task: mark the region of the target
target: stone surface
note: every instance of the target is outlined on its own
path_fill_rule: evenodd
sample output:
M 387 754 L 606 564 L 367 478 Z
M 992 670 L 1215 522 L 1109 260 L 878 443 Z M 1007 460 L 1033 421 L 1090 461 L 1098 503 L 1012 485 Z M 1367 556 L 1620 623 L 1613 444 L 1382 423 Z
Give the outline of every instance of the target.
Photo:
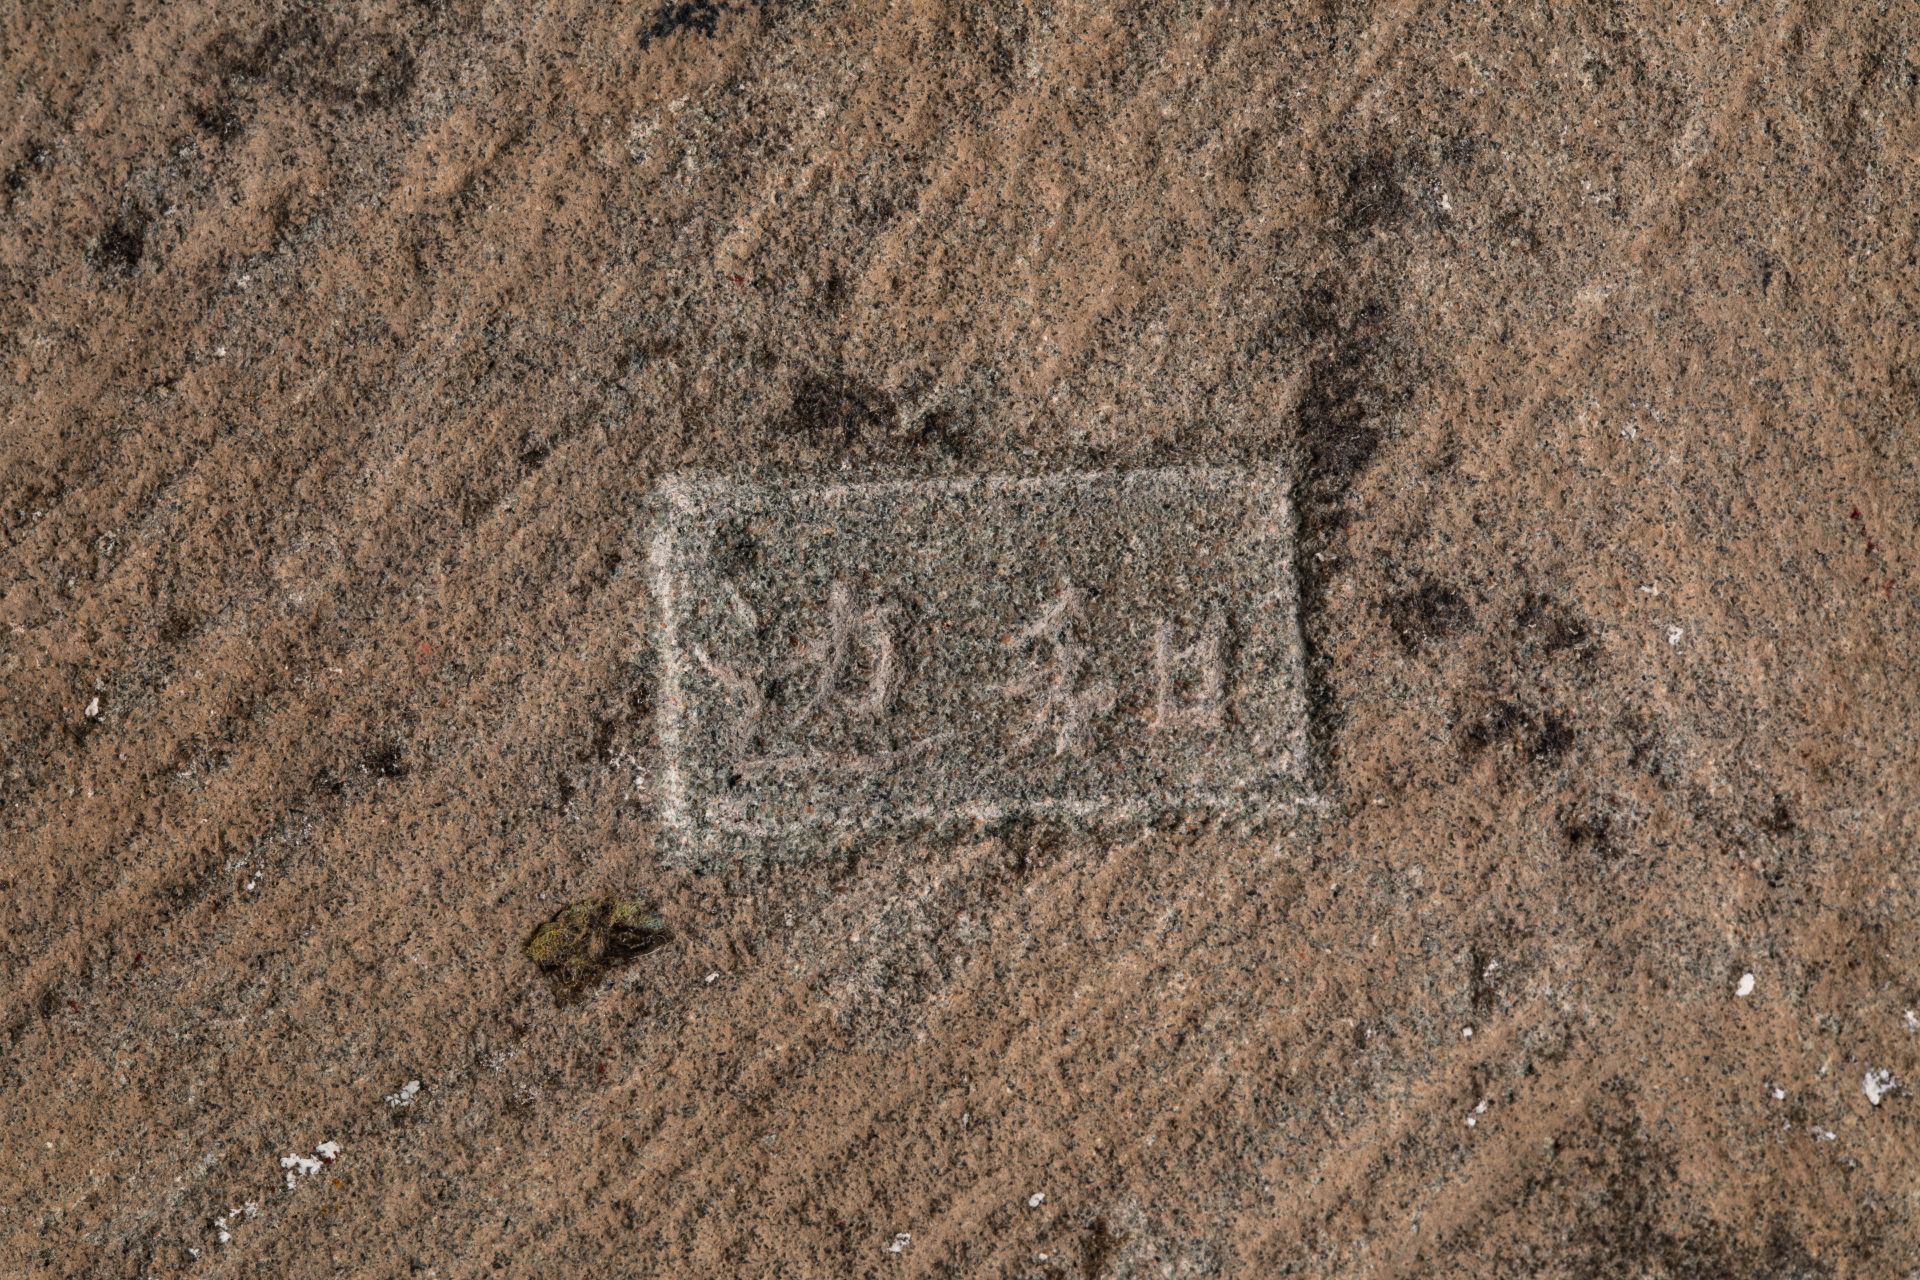
M 541 0 L 0 0 L 0 1157 L 0 1278 L 38 1280 L 259 1276 L 1120 1280 L 1203 1277 L 1876 1280 L 1920 1273 L 1920 271 L 1920 6 L 1900 3 L 1043 0 Z M 998 820 L 789 827 L 768 856 L 679 857 L 664 787 L 653 516 L 676 474 L 839 480 L 1120 473 L 1286 461 L 1313 796 L 1287 822 Z M 825 569 L 752 606 L 803 647 L 833 610 Z
M 661 670 L 662 806 L 669 825 L 710 846 L 721 836 L 758 837 L 747 848 L 796 851 L 795 837 L 957 818 L 991 821 L 1024 814 L 1108 821 L 1174 811 L 1246 812 L 1289 805 L 1306 793 L 1309 757 L 1292 549 L 1294 516 L 1280 468 L 1200 468 L 824 483 L 742 483 L 690 475 L 668 481 L 650 551 Z

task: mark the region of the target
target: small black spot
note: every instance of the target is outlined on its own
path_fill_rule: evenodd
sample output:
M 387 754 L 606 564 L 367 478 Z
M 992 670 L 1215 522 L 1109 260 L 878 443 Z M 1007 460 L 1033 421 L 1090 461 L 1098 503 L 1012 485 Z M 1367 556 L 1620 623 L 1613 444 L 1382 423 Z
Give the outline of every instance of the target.
M 1046 836 L 1046 825 L 1043 820 L 1024 815 L 1009 816 L 989 827 L 985 834 L 1000 841 L 1005 854 L 1004 870 L 1012 879 L 1024 878 L 1032 868 L 1035 854 L 1040 851 Z
M 1589 852 L 1603 861 L 1611 861 L 1617 853 L 1612 837 L 1612 822 L 1605 814 L 1585 814 L 1563 821 L 1562 833 L 1571 850 Z
M 211 103 L 198 104 L 190 108 L 190 116 L 196 128 L 220 141 L 229 141 L 240 135 L 244 128 L 244 122 L 232 108 L 230 101 L 224 98 Z
M 1340 220 L 1345 230 L 1359 233 L 1400 221 L 1408 211 L 1410 202 L 1402 184 L 1399 167 L 1391 155 L 1379 151 L 1362 157 L 1349 167 L 1340 204 Z
M 156 638 L 160 644 L 170 646 L 179 644 L 194 634 L 196 627 L 195 619 L 183 609 L 168 609 L 156 629 Z
M 1588 627 L 1567 609 L 1549 597 L 1536 593 L 1529 593 L 1523 600 L 1516 614 L 1516 624 L 1523 633 L 1537 637 L 1545 652 L 1552 653 L 1584 649 L 1592 638 Z
M 1417 588 L 1382 599 L 1381 607 L 1394 634 L 1404 648 L 1411 653 L 1452 634 L 1469 620 L 1470 612 L 1465 599 L 1452 587 L 1427 578 Z
M 831 316 L 845 305 L 849 294 L 849 288 L 845 277 L 836 271 L 827 274 L 821 282 L 810 304 L 810 309 L 822 318 Z
M 1499 244 L 1512 247 L 1529 256 L 1537 254 L 1542 246 L 1542 239 L 1533 219 L 1516 209 L 1508 209 L 1495 216 L 1491 225 L 1492 236 Z
M 1529 716 L 1518 703 L 1502 700 L 1461 728 L 1458 737 L 1460 754 L 1470 760 L 1492 746 L 1511 739 L 1528 724 Z
M 62 731 L 71 744 L 79 746 L 98 728 L 100 721 L 90 717 L 83 717 L 63 724 Z
M 949 459 L 959 459 L 965 452 L 965 443 L 958 426 L 956 415 L 949 409 L 935 409 L 923 414 L 914 424 L 911 431 L 912 442 L 918 447 Z
M 1677 770 L 1661 730 L 1636 713 L 1629 712 L 1622 715 L 1616 723 L 1619 732 L 1627 739 L 1628 764 L 1664 786 L 1672 787 L 1677 780 Z
M 361 772 L 382 778 L 397 778 L 405 776 L 407 770 L 404 760 L 404 748 L 396 741 L 389 740 L 376 745 L 363 756 L 359 765 Z
M 605 764 L 612 756 L 612 747 L 619 721 L 613 717 L 596 717 L 594 731 L 591 738 L 586 759 Z
M 4 182 L 4 190 L 10 194 L 16 194 L 24 189 L 30 180 L 34 170 L 48 168 L 52 159 L 51 153 L 42 147 L 30 147 L 26 157 L 13 166 L 7 173 Z
M 1571 748 L 1575 739 L 1574 731 L 1556 715 L 1548 713 L 1544 718 L 1540 729 L 1534 740 L 1530 753 L 1534 761 L 1541 763 L 1552 763 L 1564 756 Z
M 1785 836 L 1794 833 L 1798 828 L 1790 806 L 1784 795 L 1776 792 L 1773 798 L 1771 810 L 1759 825 L 1770 834 L 1777 836 Z
M 550 456 L 550 446 L 545 443 L 529 439 L 523 443 L 523 447 L 517 455 L 517 463 L 530 469 L 537 468 Z
M 657 9 L 651 24 L 640 37 L 640 47 L 645 50 L 656 41 L 667 38 L 681 31 L 692 31 L 706 37 L 712 37 L 716 32 L 720 18 L 725 10 L 716 0 L 669 0 Z
M 1491 979 L 1490 966 L 1492 958 L 1477 944 L 1470 948 L 1468 959 L 1469 969 L 1469 999 L 1472 1010 L 1477 1017 L 1484 1018 L 1493 1011 L 1497 996 L 1497 989 Z
M 805 696 L 806 690 L 805 684 L 785 674 L 774 674 L 767 679 L 765 698 L 768 704 L 775 707 L 785 708 L 795 706 L 795 698 Z
M 150 220 L 144 211 L 134 210 L 121 216 L 102 233 L 89 255 L 91 265 L 99 272 L 131 276 L 143 257 Z
M 1006 842 L 1008 856 L 1007 865 L 1015 877 L 1024 877 L 1029 870 L 1031 863 L 1031 839 L 1013 838 Z M 1022 835 L 1031 834 L 1023 831 Z
M 735 518 L 723 522 L 716 530 L 709 551 L 709 558 L 714 568 L 723 578 L 738 578 L 749 574 L 759 561 L 759 546 L 746 520 Z
M 629 687 L 624 698 L 624 704 L 609 714 L 595 716 L 593 733 L 586 751 L 580 758 L 583 763 L 607 763 L 615 757 L 614 745 L 618 739 L 620 729 L 649 721 L 653 711 L 653 696 L 651 683 L 640 681 Z

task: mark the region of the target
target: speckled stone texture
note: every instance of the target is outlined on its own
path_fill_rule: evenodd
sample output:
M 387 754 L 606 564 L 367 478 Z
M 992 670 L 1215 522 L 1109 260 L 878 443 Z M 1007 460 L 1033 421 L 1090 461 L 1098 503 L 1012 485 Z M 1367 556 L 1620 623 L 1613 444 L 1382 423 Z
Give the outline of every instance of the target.
M 0 0 L 0 1130 L 0 1276 L 33 1280 L 259 1276 L 956 1278 L 1905 1277 L 1920 1269 L 1920 560 L 1920 9 L 1905 3 L 1039 3 L 837 0 L 610 5 L 584 0 Z M 1106 827 L 1027 815 L 863 830 L 756 858 L 677 859 L 661 784 L 663 687 L 650 530 L 669 476 L 1039 476 L 1203 466 L 1286 469 L 1307 736 L 1320 806 L 1269 826 L 1188 813 Z

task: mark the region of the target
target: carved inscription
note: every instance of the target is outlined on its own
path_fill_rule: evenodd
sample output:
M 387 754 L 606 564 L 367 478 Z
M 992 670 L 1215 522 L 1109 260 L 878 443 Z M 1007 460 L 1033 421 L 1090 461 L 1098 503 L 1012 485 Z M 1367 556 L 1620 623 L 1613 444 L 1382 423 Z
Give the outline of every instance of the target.
M 669 827 L 694 840 L 780 836 L 917 819 L 1033 812 L 1122 815 L 1163 808 L 1258 808 L 1302 799 L 1308 777 L 1287 484 L 1279 468 L 1171 468 L 1125 472 L 789 485 L 682 476 L 668 482 L 651 549 L 656 633 L 661 657 L 664 808 Z

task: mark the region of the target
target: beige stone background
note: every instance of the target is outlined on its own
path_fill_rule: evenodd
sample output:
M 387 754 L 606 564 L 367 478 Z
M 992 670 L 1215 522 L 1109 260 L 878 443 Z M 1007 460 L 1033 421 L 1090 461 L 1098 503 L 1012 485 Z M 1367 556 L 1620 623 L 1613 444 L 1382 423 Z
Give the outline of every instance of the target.
M 1916 648 L 1920 12 L 1912 3 L 1053 5 L 697 0 L 671 6 L 399 0 L 310 5 L 0 2 L 0 1154 L 0 1276 L 1201 1276 L 1888 1277 L 1920 1269 Z M 933 465 L 980 471 L 1277 455 L 1302 466 L 1303 597 L 1330 810 L 1304 827 L 1248 839 L 1197 826 L 1104 834 L 1019 825 L 698 876 L 661 865 L 651 797 L 652 705 L 642 514 L 654 479 L 675 467 Z M 674 939 L 561 1006 L 520 950 L 566 903 L 614 891 L 656 902 Z

